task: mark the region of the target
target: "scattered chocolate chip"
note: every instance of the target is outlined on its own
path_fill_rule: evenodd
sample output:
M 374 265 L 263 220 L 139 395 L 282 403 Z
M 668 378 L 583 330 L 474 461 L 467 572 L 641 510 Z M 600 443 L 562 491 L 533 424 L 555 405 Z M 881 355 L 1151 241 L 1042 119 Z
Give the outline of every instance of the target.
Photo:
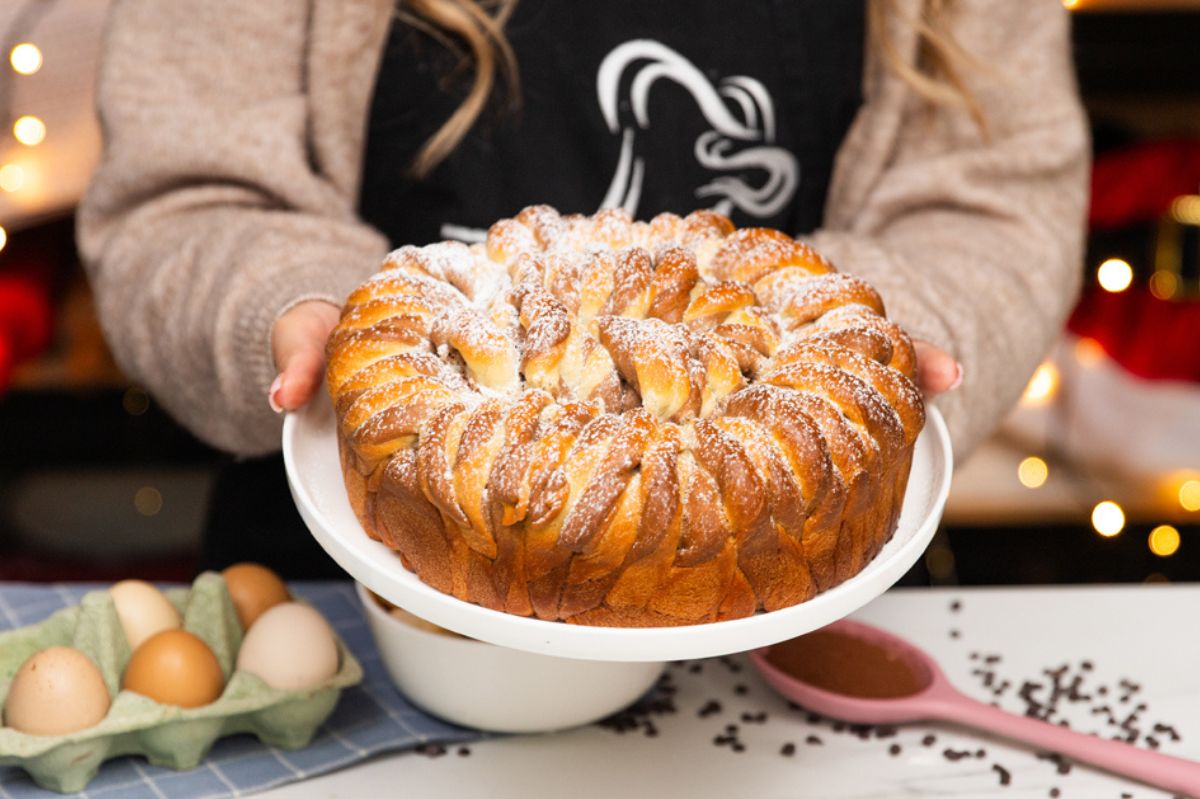
M 815 735 L 808 735 L 805 740 L 806 744 L 811 745 L 823 745 L 823 740 L 819 737 Z
M 999 784 L 1003 786 L 1008 786 L 1011 782 L 1011 773 L 1006 769 L 998 764 L 992 764 L 992 770 L 998 774 L 999 780 Z
M 697 715 L 701 718 L 706 718 L 709 716 L 720 713 L 722 711 L 722 707 L 721 703 L 715 700 L 709 700 L 697 711 Z
M 1052 787 L 1049 791 L 1049 796 L 1053 799 L 1057 799 L 1061 794 L 1060 789 L 1056 787 Z
M 781 747 L 780 754 L 789 757 L 793 756 L 796 750 L 795 744 L 791 742 L 787 742 Z
M 738 742 L 732 743 L 732 750 L 739 753 L 745 751 L 745 746 Z
M 416 752 L 427 757 L 434 758 L 440 757 L 446 754 L 446 747 L 440 744 L 432 743 L 418 745 L 415 750 Z
M 960 631 L 957 629 L 951 629 L 949 632 L 949 637 L 952 639 L 958 639 L 960 636 Z
M 1093 666 L 1092 662 L 1088 660 L 1081 661 L 1080 668 L 1084 671 L 1093 671 Z
M 945 748 L 942 753 L 944 758 L 952 762 L 956 762 L 963 759 L 970 757 L 972 753 L 970 751 L 962 750 L 956 750 L 949 748 Z
M 694 674 L 700 674 L 703 670 L 703 666 L 700 662 L 696 662 L 691 664 L 688 668 L 689 673 Z
M 961 610 L 962 606 L 961 601 L 957 600 L 953 600 L 950 604 L 950 612 L 957 612 Z
M 465 757 L 470 756 L 471 752 L 470 748 L 466 746 L 460 746 L 457 750 L 457 755 Z
M 936 736 L 932 734 L 928 734 L 923 737 L 921 741 L 922 745 L 928 747 L 933 745 L 936 741 Z
M 889 746 L 888 751 L 891 756 L 896 756 L 900 754 L 903 748 L 898 744 L 894 743 Z
M 974 757 L 977 759 L 983 759 L 986 755 L 986 750 L 982 748 L 975 750 Z

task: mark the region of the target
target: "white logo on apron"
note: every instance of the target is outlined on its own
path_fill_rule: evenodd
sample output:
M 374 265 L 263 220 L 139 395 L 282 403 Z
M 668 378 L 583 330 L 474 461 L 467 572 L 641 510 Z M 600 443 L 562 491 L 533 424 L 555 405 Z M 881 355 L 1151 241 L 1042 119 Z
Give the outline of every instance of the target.
M 699 134 L 692 147 L 697 162 L 717 175 L 693 191 L 697 200 L 712 201 L 711 209 L 727 215 L 738 209 L 750 217 L 767 218 L 784 209 L 794 196 L 799 180 L 799 166 L 794 154 L 775 144 L 775 110 L 770 96 L 763 84 L 749 76 L 729 76 L 715 85 L 685 57 L 656 41 L 643 39 L 622 43 L 604 58 L 597 73 L 597 98 L 608 130 L 621 136 L 621 149 L 615 171 L 599 208 L 621 207 L 636 217 L 647 168 L 654 168 L 634 153 L 637 131 L 651 128 L 650 89 L 660 79 L 672 80 L 691 94 L 710 128 Z M 487 231 L 447 223 L 441 227 L 442 236 L 471 242 L 485 240 Z M 762 183 L 752 184 L 735 172 L 766 172 Z M 620 121 L 621 100 L 627 99 L 633 120 Z M 628 69 L 634 70 L 631 82 L 622 80 Z M 622 98 L 621 89 L 628 85 L 628 98 Z

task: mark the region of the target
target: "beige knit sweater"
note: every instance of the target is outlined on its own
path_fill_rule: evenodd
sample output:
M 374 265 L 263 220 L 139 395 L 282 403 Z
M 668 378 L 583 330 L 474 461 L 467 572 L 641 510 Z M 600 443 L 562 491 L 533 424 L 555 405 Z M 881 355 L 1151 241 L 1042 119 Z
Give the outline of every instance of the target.
M 79 238 L 108 339 L 127 374 L 148 386 L 164 407 L 205 441 L 240 454 L 262 453 L 278 448 L 281 422 L 268 408 L 265 394 L 275 372 L 268 344 L 270 327 L 282 309 L 307 296 L 340 301 L 379 266 L 387 242 L 355 216 L 366 114 L 394 0 L 207 0 L 202 3 L 116 0 L 106 34 L 98 97 L 105 137 L 104 157 L 79 211 Z M 961 458 L 998 422 L 1058 332 L 1079 284 L 1089 145 L 1071 70 L 1067 16 L 1058 0 L 966 0 L 955 5 L 954 36 L 985 68 L 970 74 L 969 85 L 988 116 L 986 139 L 962 111 L 929 109 L 872 54 L 865 69 L 865 101 L 837 157 L 823 228 L 813 236 L 815 245 L 842 270 L 860 275 L 879 288 L 889 312 L 913 334 L 948 349 L 966 366 L 964 386 L 940 400 Z M 911 28 L 899 24 L 889 33 L 911 60 L 917 50 Z M 910 15 L 920 0 L 901 0 Z

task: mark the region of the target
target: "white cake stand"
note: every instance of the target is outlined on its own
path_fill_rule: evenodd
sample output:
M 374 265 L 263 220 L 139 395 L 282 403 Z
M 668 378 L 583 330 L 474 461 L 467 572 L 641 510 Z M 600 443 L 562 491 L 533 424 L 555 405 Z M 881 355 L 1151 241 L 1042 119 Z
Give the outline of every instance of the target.
M 366 535 L 348 503 L 339 462 L 333 412 L 323 391 L 318 400 L 284 420 L 283 452 L 290 488 L 299 511 L 318 542 L 352 577 L 383 598 L 435 624 L 473 638 L 511 648 L 567 658 L 615 661 L 662 661 L 710 657 L 759 648 L 809 632 L 844 617 L 884 592 L 916 562 L 936 530 L 950 489 L 953 455 L 944 419 L 935 408 L 929 407 L 927 423 L 915 445 L 912 469 L 897 531 L 877 556 L 859 575 L 803 604 L 738 620 L 680 627 L 617 628 L 574 625 L 512 615 L 464 602 L 424 584 L 402 565 L 398 555 Z

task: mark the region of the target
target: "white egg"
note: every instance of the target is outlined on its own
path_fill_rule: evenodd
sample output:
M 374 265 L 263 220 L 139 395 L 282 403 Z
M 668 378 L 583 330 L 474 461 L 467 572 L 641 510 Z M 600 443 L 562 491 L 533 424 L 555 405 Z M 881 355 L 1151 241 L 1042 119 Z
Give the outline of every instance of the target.
M 270 608 L 257 619 L 244 638 L 237 658 L 237 669 L 255 674 L 270 686 L 280 690 L 302 690 L 316 687 L 331 678 L 338 670 L 339 655 L 334 633 L 326 620 L 313 607 L 289 601 Z
M 180 628 L 182 624 L 180 613 L 158 589 L 144 581 L 131 579 L 118 582 L 109 589 L 131 650 L 135 650 L 147 639 L 161 631 Z

